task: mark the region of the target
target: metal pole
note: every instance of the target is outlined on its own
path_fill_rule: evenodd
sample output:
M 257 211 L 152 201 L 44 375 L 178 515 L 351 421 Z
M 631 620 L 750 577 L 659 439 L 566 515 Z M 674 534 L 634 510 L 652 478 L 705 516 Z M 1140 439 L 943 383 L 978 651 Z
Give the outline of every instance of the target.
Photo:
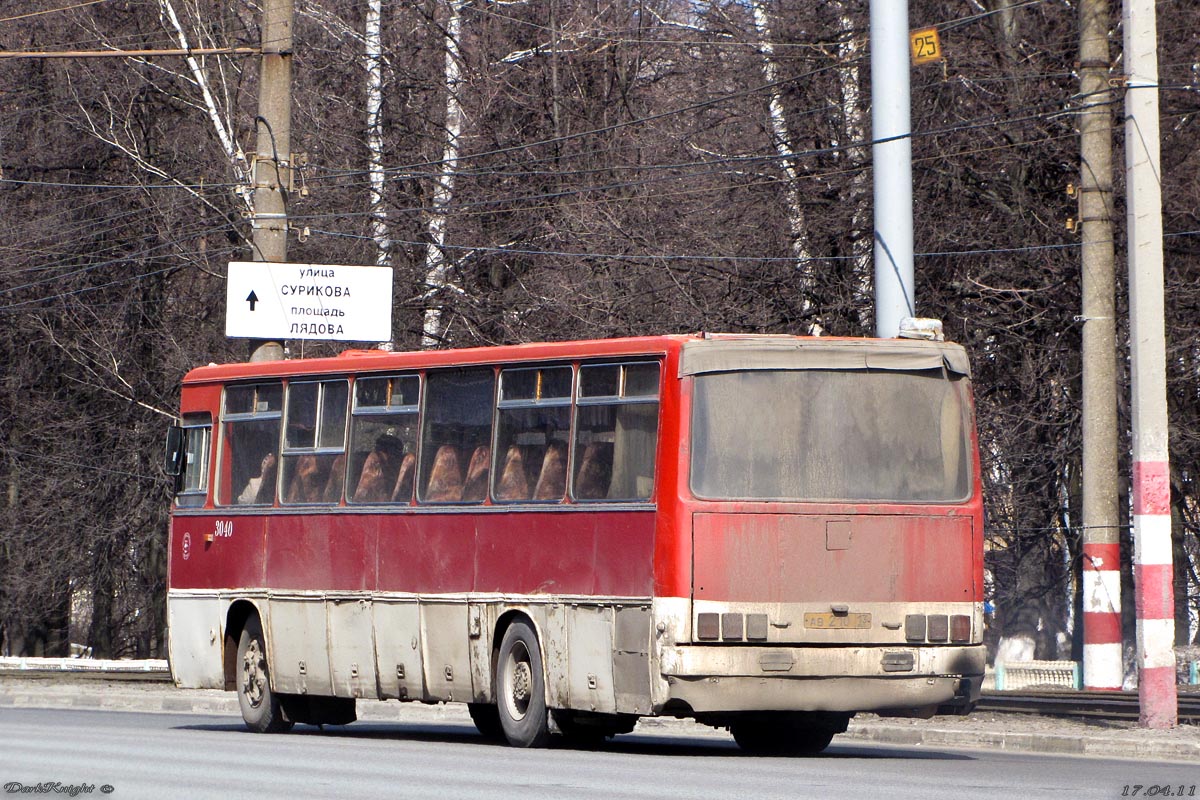
M 1112 92 L 1109 86 L 1109 0 L 1082 0 L 1080 7 L 1080 129 L 1081 169 L 1079 185 L 1079 210 L 1082 244 L 1082 380 L 1083 492 L 1082 505 L 1083 675 L 1085 689 L 1120 690 L 1123 684 L 1118 485 L 1117 395 L 1115 373 L 1115 296 L 1112 203 Z
M 294 11 L 293 0 L 266 0 L 263 9 L 259 98 L 253 198 L 253 261 L 285 262 L 287 258 L 287 222 L 286 193 L 290 170 L 292 35 Z M 251 361 L 279 360 L 283 358 L 282 342 L 251 340 Z
M 908 0 L 871 0 L 870 4 L 874 194 L 875 319 L 877 337 L 885 338 L 896 337 L 902 317 L 915 316 L 913 260 L 913 236 L 908 8 Z
M 1127 72 L 1125 138 L 1129 264 L 1131 363 L 1132 373 L 1134 560 L 1141 725 L 1152 728 L 1167 728 L 1177 725 L 1177 699 L 1174 647 L 1173 561 L 1171 534 L 1170 485 L 1166 392 L 1166 375 L 1157 54 L 1155 0 L 1125 0 L 1123 9 L 1124 55 Z

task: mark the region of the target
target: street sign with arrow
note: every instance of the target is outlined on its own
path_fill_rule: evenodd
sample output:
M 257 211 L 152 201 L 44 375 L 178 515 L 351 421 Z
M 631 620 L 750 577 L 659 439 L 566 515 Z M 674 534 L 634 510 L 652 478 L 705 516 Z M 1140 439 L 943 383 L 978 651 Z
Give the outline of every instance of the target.
M 381 342 L 391 340 L 392 284 L 393 271 L 389 268 L 356 266 L 253 262 L 233 262 L 229 265 L 226 305 L 226 336 L 236 338 L 283 339 L 310 339 Z

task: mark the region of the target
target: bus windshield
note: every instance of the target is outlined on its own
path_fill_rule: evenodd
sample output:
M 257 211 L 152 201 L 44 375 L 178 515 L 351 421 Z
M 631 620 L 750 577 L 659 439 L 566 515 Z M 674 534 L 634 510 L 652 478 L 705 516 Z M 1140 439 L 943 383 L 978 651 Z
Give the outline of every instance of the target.
M 967 379 L 939 370 L 802 369 L 713 372 L 696 376 L 692 425 L 691 488 L 697 498 L 800 501 L 890 501 L 898 503 L 933 503 L 965 501 L 970 496 L 969 421 Z

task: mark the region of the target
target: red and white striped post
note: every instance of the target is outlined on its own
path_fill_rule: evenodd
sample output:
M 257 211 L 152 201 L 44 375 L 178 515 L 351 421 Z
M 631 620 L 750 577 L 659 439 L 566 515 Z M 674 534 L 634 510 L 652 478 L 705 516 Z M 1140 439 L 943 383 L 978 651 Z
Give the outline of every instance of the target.
M 1108 0 L 1081 0 L 1079 4 L 1080 54 L 1080 96 L 1086 99 L 1078 115 L 1081 160 L 1079 194 L 1082 325 L 1081 329 L 1082 381 L 1082 497 L 1083 683 L 1086 690 L 1121 690 L 1124 680 L 1121 610 L 1117 386 L 1116 377 L 1115 260 L 1112 182 L 1113 118 L 1109 46 L 1111 15 Z
M 1152 728 L 1174 727 L 1177 723 L 1176 664 L 1174 650 L 1173 560 L 1171 532 L 1169 463 L 1165 460 L 1135 460 L 1133 467 L 1135 569 L 1140 713 L 1141 725 Z
M 1120 549 L 1119 542 L 1086 541 L 1083 547 L 1083 603 L 1084 659 L 1083 676 L 1084 688 L 1090 690 L 1121 690 L 1124 678 L 1122 626 L 1121 622 Z M 1116 538 L 1116 531 L 1099 531 L 1107 537 Z
M 1132 390 L 1134 537 L 1140 715 L 1142 725 L 1151 728 L 1174 727 L 1177 723 L 1177 698 L 1174 649 L 1174 613 L 1167 414 L 1164 304 L 1156 22 L 1154 0 L 1125 0 L 1123 10 L 1125 61 L 1127 71 L 1125 143 L 1126 160 Z

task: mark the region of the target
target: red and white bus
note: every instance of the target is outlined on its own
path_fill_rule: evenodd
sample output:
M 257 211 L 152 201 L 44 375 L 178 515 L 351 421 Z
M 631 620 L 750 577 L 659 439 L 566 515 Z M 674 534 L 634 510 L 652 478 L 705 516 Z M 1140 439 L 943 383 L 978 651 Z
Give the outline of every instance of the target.
M 931 341 L 700 334 L 417 352 L 348 351 L 339 357 L 201 367 L 183 379 L 180 424 L 168 439 L 168 462 L 178 476 L 170 537 L 169 594 L 170 664 L 178 686 L 236 689 L 250 729 L 281 732 L 296 722 L 345 724 L 361 698 L 466 703 L 480 731 L 520 746 L 543 746 L 553 733 L 586 740 L 629 731 L 640 716 L 676 716 L 730 729 L 739 746 L 757 752 L 819 752 L 857 711 L 914 717 L 966 712 L 977 698 L 983 673 L 982 503 L 968 359 L 960 345 Z

